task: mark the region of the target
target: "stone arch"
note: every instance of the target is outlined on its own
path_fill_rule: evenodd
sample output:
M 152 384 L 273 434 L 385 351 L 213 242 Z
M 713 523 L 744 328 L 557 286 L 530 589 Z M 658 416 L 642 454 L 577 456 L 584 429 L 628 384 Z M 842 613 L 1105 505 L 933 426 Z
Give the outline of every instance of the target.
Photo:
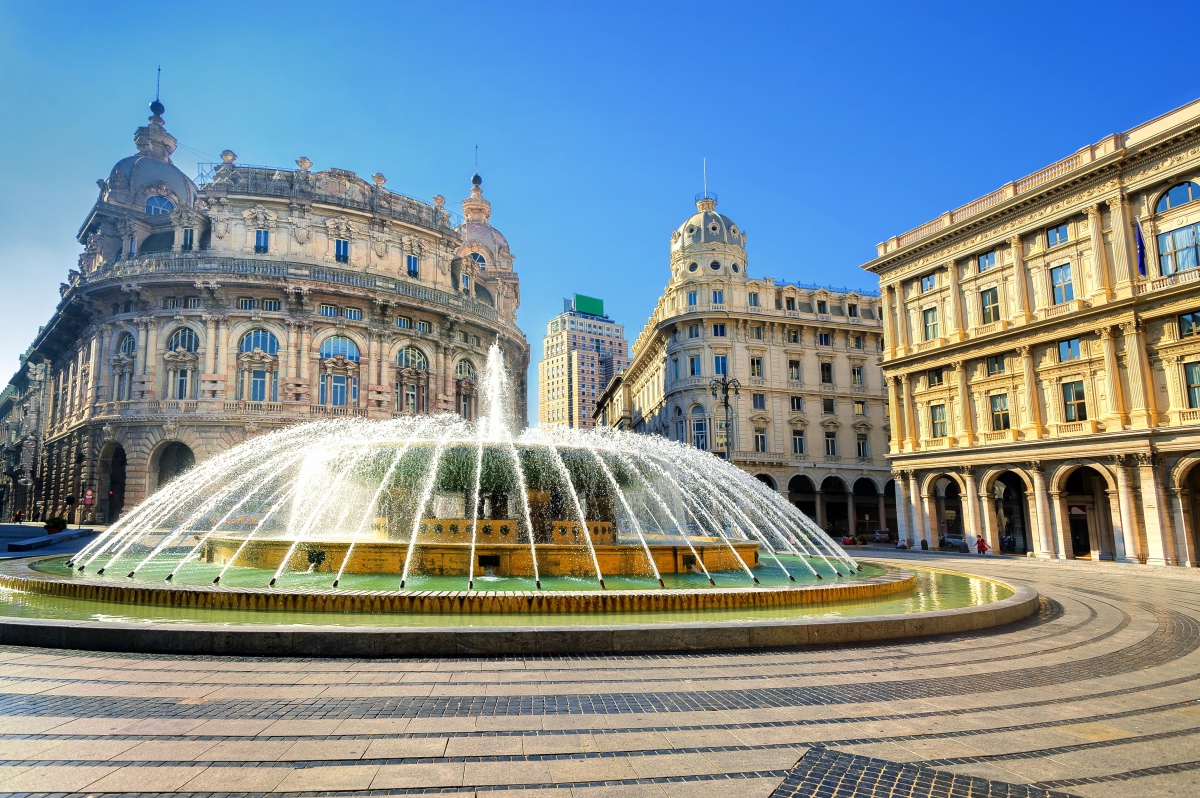
M 110 358 L 114 357 L 120 353 L 119 346 L 126 334 L 132 336 L 135 342 L 135 355 L 142 342 L 136 325 L 129 323 L 117 323 L 114 327 L 109 339 L 107 351 L 104 353 L 106 360 Z
M 1176 489 L 1185 488 L 1190 477 L 1192 469 L 1200 463 L 1200 451 L 1185 454 L 1176 461 L 1175 465 L 1171 468 L 1169 481 L 1167 485 L 1168 489 Z
M 240 344 L 245 335 L 254 330 L 261 329 L 271 332 L 279 342 L 279 347 L 282 352 L 288 345 L 288 329 L 287 325 L 276 320 L 244 318 L 232 323 L 229 330 L 229 342 L 234 352 L 240 351 Z
M 1017 476 L 1024 485 L 1025 489 L 1031 496 L 1034 490 L 1034 484 L 1023 468 L 1004 465 L 986 468 L 978 477 L 979 491 L 990 494 L 994 492 L 995 483 L 1000 476 L 1006 473 L 1011 473 Z
M 1093 459 L 1082 459 L 1077 461 L 1070 461 L 1060 464 L 1047 479 L 1049 492 L 1062 491 L 1069 476 L 1079 468 L 1088 467 L 1100 474 L 1106 482 L 1107 489 L 1115 491 L 1117 487 L 1115 479 L 1108 467 Z
M 92 513 L 102 516 L 105 523 L 112 523 L 120 518 L 126 507 L 126 487 L 128 483 L 128 455 L 124 446 L 115 439 L 109 439 L 101 444 L 98 448 L 96 459 L 96 472 L 94 504 L 90 509 Z
M 851 487 L 852 491 L 857 495 L 864 496 L 877 496 L 881 491 L 879 486 L 875 479 L 869 476 L 861 476 L 855 479 Z
M 820 488 L 822 492 L 826 491 L 835 492 L 849 492 L 849 488 L 844 480 L 841 476 L 834 474 L 830 474 L 823 478 L 820 484 Z
M 1117 547 L 1116 538 L 1122 528 L 1115 480 L 1107 467 L 1093 460 L 1077 460 L 1060 464 L 1049 476 L 1049 497 L 1051 506 L 1052 526 L 1057 530 L 1055 548 L 1059 557 L 1099 560 L 1114 559 Z
M 370 346 L 361 335 L 355 330 L 332 327 L 325 327 L 313 333 L 310 344 L 311 356 L 318 358 L 321 346 L 326 340 L 336 337 L 344 337 L 353 342 L 359 348 L 360 360 L 365 358 Z
M 773 491 L 777 490 L 777 485 L 774 478 L 771 475 L 764 473 L 755 474 L 755 478 L 769 487 Z
M 816 490 L 815 484 L 811 478 L 804 474 L 796 474 L 789 479 L 788 486 L 789 493 L 810 493 L 815 494 Z
M 1178 558 L 1181 564 L 1190 564 L 1194 567 L 1200 557 L 1200 478 L 1200 452 L 1192 452 L 1180 457 L 1170 472 L 1167 488 L 1168 498 L 1175 524 L 1185 550 L 1180 552 Z M 1126 558 L 1135 556 L 1134 552 L 1126 551 Z
M 197 353 L 203 353 L 208 345 L 205 326 L 197 321 L 186 317 L 182 322 L 172 317 L 160 326 L 156 343 L 162 353 L 168 352 L 166 348 L 171 337 L 180 330 L 189 329 L 196 334 L 198 342 Z
M 179 440 L 167 440 L 155 448 L 150 459 L 150 471 L 154 488 L 159 489 L 192 467 L 196 464 L 196 457 L 194 451 L 191 447 Z
M 928 473 L 921 481 L 919 487 L 922 496 L 934 496 L 941 479 L 947 478 L 954 482 L 961 493 L 965 493 L 966 488 L 965 483 L 960 475 L 955 472 L 946 470 L 939 470 Z

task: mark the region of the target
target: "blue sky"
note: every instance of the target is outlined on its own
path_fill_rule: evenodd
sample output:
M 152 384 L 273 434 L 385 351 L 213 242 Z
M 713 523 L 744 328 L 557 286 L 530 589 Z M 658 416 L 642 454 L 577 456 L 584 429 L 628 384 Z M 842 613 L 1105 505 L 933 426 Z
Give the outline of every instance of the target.
M 536 370 L 545 323 L 574 291 L 600 297 L 635 338 L 667 280 L 668 235 L 693 211 L 703 156 L 722 211 L 747 231 L 751 276 L 869 287 L 873 279 L 858 267 L 873 256 L 875 244 L 1100 139 L 1200 97 L 1192 46 L 1171 32 L 1197 29 L 1200 5 L 1193 3 L 778 3 L 236 3 L 80 3 L 0 3 L 0 149 L 7 157 L 0 189 L 0 283 L 7 301 L 0 317 L 0 375 L 6 376 L 58 300 L 57 288 L 77 259 L 76 231 L 114 161 L 133 152 L 132 135 L 153 96 L 155 67 L 162 64 L 167 127 L 182 142 L 174 160 L 187 172 L 229 147 L 246 163 L 287 166 L 304 154 L 320 169 L 332 166 L 388 176 L 388 188 L 425 199 L 441 192 L 454 206 L 468 192 L 475 143 L 495 224 L 510 239 L 523 285 L 519 322 L 533 346 L 530 419 L 536 419 Z

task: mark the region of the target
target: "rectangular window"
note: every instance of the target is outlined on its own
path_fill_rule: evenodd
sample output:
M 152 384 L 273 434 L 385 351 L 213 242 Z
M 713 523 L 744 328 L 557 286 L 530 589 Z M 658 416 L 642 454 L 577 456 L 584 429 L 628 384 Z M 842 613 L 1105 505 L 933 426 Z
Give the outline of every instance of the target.
M 729 440 L 727 424 L 726 419 L 715 419 L 714 428 L 714 445 L 717 450 L 724 451 L 728 448 Z
M 714 355 L 714 374 L 718 376 L 725 376 L 727 373 L 727 355 Z
M 1000 315 L 998 292 L 998 287 L 993 287 L 980 291 L 980 296 L 981 318 L 983 324 L 988 324 L 999 321 Z
M 817 313 L 828 315 L 828 306 L 826 301 L 822 300 L 817 300 Z
M 852 376 L 852 384 L 855 386 L 864 386 L 864 372 L 862 366 L 852 366 L 851 370 Z
M 1005 373 L 1005 358 L 1001 355 L 989 356 L 986 359 L 986 372 L 989 376 L 1001 374 Z
M 1189 408 L 1200 408 L 1200 362 L 1192 362 L 1184 364 L 1188 398 L 1188 404 Z
M 184 251 L 191 251 L 194 246 L 194 228 L 183 228 L 182 235 L 181 249 Z
M 256 305 L 254 298 L 244 297 L 238 298 L 238 308 L 241 310 L 253 310 Z
M 335 260 L 340 263 L 349 263 L 350 242 L 345 239 L 335 239 Z
M 753 378 L 761 378 L 764 376 L 763 365 L 763 361 L 762 357 L 750 357 L 750 376 Z
M 697 297 L 698 296 L 696 291 L 690 291 L 687 295 L 687 303 L 689 307 L 694 307 L 698 304 Z
M 859 318 L 859 309 L 857 304 L 850 303 L 847 307 L 847 315 L 851 318 Z
M 188 389 L 190 381 L 190 369 L 179 369 L 176 373 L 175 395 L 174 398 L 178 400 L 188 399 Z
M 1064 417 L 1067 422 L 1087 421 L 1087 413 L 1083 381 L 1074 381 L 1062 384 L 1064 408 Z
M 255 252 L 260 254 L 269 253 L 270 238 L 270 234 L 268 230 L 264 229 L 257 229 L 255 232 Z
M 323 317 L 336 317 L 338 314 L 338 310 L 337 306 L 322 304 L 320 310 L 320 315 Z
M 1010 417 L 1007 393 L 1003 394 L 994 394 L 989 397 L 991 415 L 992 431 L 996 432 L 1010 429 Z
M 832 363 L 822 362 L 820 365 L 820 379 L 822 384 L 833 384 L 833 368 Z
M 763 336 L 763 330 L 761 326 L 751 326 L 749 329 L 749 338 L 752 340 L 762 340 Z
M 1064 362 L 1081 358 L 1081 344 L 1078 338 L 1063 340 L 1059 344 L 1059 356 L 1060 362 Z
M 1055 227 L 1047 229 L 1046 236 L 1047 247 L 1049 248 L 1057 246 L 1068 242 L 1068 226 L 1066 222 Z
M 462 343 L 469 343 L 469 336 L 467 332 L 461 330 L 456 333 L 457 340 Z
M 938 338 L 938 309 L 935 307 L 923 309 L 924 340 L 929 341 Z
M 862 416 L 866 415 L 866 402 L 863 400 L 854 400 L 854 414 L 857 415 Z
M 822 399 L 822 412 L 825 414 L 834 414 L 836 411 L 836 407 L 835 400 L 832 398 L 826 397 Z
M 754 393 L 752 396 L 752 401 L 753 409 L 758 410 L 766 410 L 766 396 L 762 393 Z
M 417 324 L 417 332 L 427 333 L 431 332 L 431 326 L 428 321 L 418 320 L 416 324 Z
M 281 300 L 277 299 L 264 299 L 262 302 L 262 309 L 265 311 L 277 312 L 281 310 Z
M 1158 244 L 1161 272 L 1164 276 L 1200 267 L 1200 223 L 1163 233 L 1158 236 Z
M 677 381 L 680 377 L 679 372 L 679 362 L 678 358 L 674 358 L 671 362 L 672 362 L 672 378 Z
M 858 349 L 864 349 L 864 340 L 863 336 L 859 335 L 852 335 L 851 338 L 851 344 L 853 348 Z
M 707 427 L 705 418 L 693 418 L 691 423 L 692 429 L 692 443 L 696 448 L 704 450 L 708 449 L 707 438 Z
M 801 381 L 801 361 L 797 360 L 788 360 L 788 380 L 797 382 Z
M 712 335 L 715 337 L 726 337 L 726 325 L 723 323 L 713 323 L 712 328 Z
M 804 409 L 804 401 L 802 396 L 792 396 L 790 399 L 790 407 L 793 412 L 802 412 Z
M 1200 311 L 1180 315 L 1178 324 L 1180 337 L 1190 336 L 1200 334 Z
M 724 298 L 723 290 L 712 290 L 712 304 L 724 304 Z
M 164 301 L 163 305 L 165 309 L 176 309 L 180 307 L 180 302 L 179 298 L 175 297 L 166 297 Z
M 831 457 L 836 457 L 838 452 L 836 432 L 832 431 L 825 431 L 825 455 Z
M 266 401 L 267 391 L 267 372 L 264 370 L 253 370 L 251 373 L 251 382 L 250 401 L 257 402 L 262 402 Z
M 336 375 L 332 377 L 332 395 L 330 403 L 334 406 L 346 406 L 348 402 L 347 383 L 347 377 L 342 375 Z
M 936 368 L 930 369 L 927 372 L 927 387 L 931 388 L 943 385 L 944 383 L 944 369 L 940 367 Z
M 977 257 L 978 272 L 984 272 L 994 267 L 996 263 L 996 254 L 994 250 Z
M 408 329 L 412 327 L 412 320 L 408 317 L 404 317 L 400 316 L 395 319 L 395 324 L 397 328 Z
M 785 310 L 790 311 L 796 311 L 796 305 L 795 298 L 791 297 L 787 297 L 785 300 Z
M 832 346 L 832 341 L 831 334 L 826 332 L 819 332 L 817 336 L 818 340 L 818 345 L 827 347 Z
M 759 294 L 754 292 L 748 293 L 748 307 L 759 307 Z
M 420 261 L 418 255 L 406 255 L 407 274 L 411 278 L 415 278 L 419 277 L 420 271 Z
M 920 279 L 920 289 L 922 293 L 936 289 L 937 280 L 936 279 L 936 274 L 931 274 L 925 276 Z
M 697 324 L 693 324 L 688 326 L 688 338 L 698 338 L 700 333 L 700 326 Z
M 805 434 L 803 430 L 792 430 L 792 451 L 794 455 L 805 455 Z
M 349 320 L 362 320 L 362 310 L 357 308 L 344 308 L 343 313 L 344 317 Z
M 1074 296 L 1070 264 L 1066 264 L 1051 269 L 1051 277 L 1053 297 L 1053 304 L 1057 305 L 1073 300 Z
M 867 434 L 862 433 L 858 433 L 856 437 L 857 455 L 860 458 L 869 458 L 869 444 Z
M 942 438 L 947 436 L 947 427 L 946 410 L 944 404 L 940 404 L 930 406 L 930 414 L 932 438 Z
M 786 331 L 785 335 L 787 343 L 800 343 L 800 338 L 799 331 L 794 329 L 790 329 Z
M 689 364 L 689 377 L 697 377 L 701 376 L 701 364 L 699 356 L 689 356 L 688 360 Z
M 755 430 L 754 437 L 755 452 L 765 452 L 769 451 L 767 441 L 766 430 Z
M 185 307 L 189 309 L 199 309 L 201 306 L 201 297 L 187 297 L 185 300 Z

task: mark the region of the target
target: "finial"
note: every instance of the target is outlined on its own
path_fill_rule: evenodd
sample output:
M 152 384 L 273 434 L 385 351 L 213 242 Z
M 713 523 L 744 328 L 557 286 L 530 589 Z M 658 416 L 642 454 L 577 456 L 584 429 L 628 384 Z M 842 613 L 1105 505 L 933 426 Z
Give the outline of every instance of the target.
M 299 157 L 295 162 L 302 172 L 307 172 L 313 164 L 311 160 L 304 156 Z
M 377 187 L 382 188 L 387 180 L 385 176 L 381 173 L 378 172 L 372 175 L 372 180 Z
M 237 155 L 232 150 L 226 149 L 219 154 L 225 164 L 231 165 L 237 160 Z
M 471 179 L 472 184 L 477 187 L 480 187 L 483 182 L 481 176 L 476 172 Z
M 156 85 L 156 90 L 155 99 L 151 102 L 149 106 L 154 118 L 161 122 L 162 115 L 165 111 L 165 107 L 160 101 L 161 71 L 161 66 L 157 68 Z

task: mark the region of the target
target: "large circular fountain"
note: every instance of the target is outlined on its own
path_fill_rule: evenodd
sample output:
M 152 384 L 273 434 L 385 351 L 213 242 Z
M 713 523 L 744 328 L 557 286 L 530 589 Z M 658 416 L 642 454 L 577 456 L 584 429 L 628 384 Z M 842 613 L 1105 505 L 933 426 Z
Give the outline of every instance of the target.
M 856 562 L 813 522 L 756 479 L 705 452 L 652 436 L 550 427 L 513 434 L 500 352 L 493 346 L 483 384 L 483 415 L 473 423 L 455 416 L 401 417 L 387 422 L 335 419 L 297 426 L 257 437 L 199 465 L 143 502 L 74 556 L 0 569 L 0 586 L 34 594 L 134 605 L 272 612 L 279 623 L 306 613 L 366 613 L 392 622 L 408 613 L 542 617 L 587 614 L 600 623 L 615 613 L 762 611 L 900 596 L 917 591 L 918 576 L 909 570 Z M 1028 595 L 1008 614 L 1032 611 Z M 975 604 L 1011 600 L 992 593 Z M 993 612 L 985 626 L 1002 618 Z

